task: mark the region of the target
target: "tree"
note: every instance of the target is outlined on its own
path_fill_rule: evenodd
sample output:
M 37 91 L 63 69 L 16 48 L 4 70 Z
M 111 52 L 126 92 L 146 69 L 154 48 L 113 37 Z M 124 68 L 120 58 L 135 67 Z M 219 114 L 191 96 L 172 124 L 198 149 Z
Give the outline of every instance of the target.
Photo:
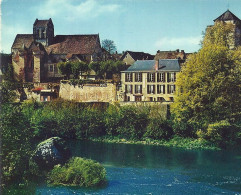
M 59 62 L 57 65 L 58 69 L 60 73 L 61 74 L 66 76 L 66 79 L 69 79 L 70 78 L 70 74 L 72 73 L 71 67 L 71 63 L 69 62 Z
M 116 47 L 114 41 L 108 39 L 104 39 L 102 42 L 102 47 L 107 51 L 112 54 L 113 53 L 116 51 Z
M 89 69 L 88 65 L 84 62 L 82 61 L 73 61 L 72 63 L 71 61 L 71 66 L 72 74 L 73 74 L 75 79 L 77 79 L 80 73 L 82 75 L 83 72 L 87 72 Z
M 2 103 L 13 102 L 17 97 L 16 91 L 18 88 L 18 84 L 19 84 L 14 78 L 14 69 L 12 65 L 13 64 L 8 64 L 8 65 L 5 69 L 3 76 L 3 80 L 0 85 L 0 102 Z
M 233 124 L 239 121 L 241 110 L 241 97 L 239 89 L 240 89 L 241 77 L 241 48 L 237 48 L 233 50 L 229 50 L 230 35 L 233 31 L 233 26 L 222 23 L 218 23 L 211 28 L 207 30 L 200 51 L 190 57 L 183 67 L 177 78 L 176 84 L 178 89 L 175 101 L 171 108 L 172 113 L 174 120 L 174 129 L 178 135 L 194 136 L 198 130 L 204 131 L 205 132 L 210 124 L 220 121 L 226 120 Z

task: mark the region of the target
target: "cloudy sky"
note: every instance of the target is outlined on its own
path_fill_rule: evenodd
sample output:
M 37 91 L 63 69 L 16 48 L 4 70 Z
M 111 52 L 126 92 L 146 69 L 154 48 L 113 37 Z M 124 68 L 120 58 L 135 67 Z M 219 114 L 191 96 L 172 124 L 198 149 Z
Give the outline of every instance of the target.
M 168 50 L 183 49 L 187 52 L 195 52 L 200 48 L 199 44 L 202 37 L 202 32 L 205 31 L 206 26 L 213 24 L 213 20 L 223 13 L 229 8 L 237 17 L 241 18 L 241 0 L 1 0 L 1 43 L 0 50 L 9 53 L 16 34 L 31 34 L 35 19 L 47 19 L 52 18 L 55 29 L 55 35 L 66 34 L 94 34 L 99 33 L 101 40 L 106 39 L 110 39 L 114 41 L 119 52 L 127 50 L 148 52 L 154 55 L 157 50 Z

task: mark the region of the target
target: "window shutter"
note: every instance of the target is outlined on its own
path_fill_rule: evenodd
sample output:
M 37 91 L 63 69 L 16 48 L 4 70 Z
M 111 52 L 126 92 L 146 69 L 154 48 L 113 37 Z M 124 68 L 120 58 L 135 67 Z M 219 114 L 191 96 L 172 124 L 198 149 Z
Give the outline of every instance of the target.
M 125 92 L 127 93 L 128 92 L 127 89 L 127 85 L 125 85 Z
M 160 85 L 157 85 L 157 94 L 161 93 L 160 92 Z
M 153 85 L 153 92 L 155 95 L 155 85 Z
M 167 85 L 167 94 L 169 94 L 169 85 Z
M 176 73 L 174 73 L 174 83 L 176 80 Z
M 131 95 L 133 91 L 133 86 L 131 84 Z
M 167 73 L 167 82 L 170 82 L 170 78 L 169 77 L 171 76 L 169 75 L 171 74 Z
M 142 93 L 142 85 L 140 85 L 140 93 Z
M 135 85 L 135 93 L 137 93 L 137 85 Z
M 166 82 L 166 78 L 164 77 L 166 77 L 166 73 L 163 73 L 163 82 Z
M 125 73 L 125 82 L 127 82 L 127 73 Z
M 163 94 L 165 94 L 165 85 L 163 85 Z
M 135 82 L 137 82 L 138 78 L 138 74 L 137 76 L 138 73 L 135 73 Z

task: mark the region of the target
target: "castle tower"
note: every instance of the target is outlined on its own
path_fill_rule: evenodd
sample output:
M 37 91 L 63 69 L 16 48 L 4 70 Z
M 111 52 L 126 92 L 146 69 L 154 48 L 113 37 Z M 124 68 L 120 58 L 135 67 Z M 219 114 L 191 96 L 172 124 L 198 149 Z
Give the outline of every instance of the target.
M 36 19 L 33 25 L 33 33 L 34 41 L 41 43 L 44 46 L 48 46 L 52 44 L 53 43 L 54 35 L 54 26 L 52 22 L 51 18 L 48 20 L 40 20 Z
M 226 22 L 224 23 L 230 24 L 230 23 L 234 25 L 234 32 L 232 38 L 232 40 L 230 40 L 230 49 L 235 48 L 233 47 L 241 46 L 241 20 L 230 11 L 228 10 L 214 20 L 215 23 L 222 22 Z

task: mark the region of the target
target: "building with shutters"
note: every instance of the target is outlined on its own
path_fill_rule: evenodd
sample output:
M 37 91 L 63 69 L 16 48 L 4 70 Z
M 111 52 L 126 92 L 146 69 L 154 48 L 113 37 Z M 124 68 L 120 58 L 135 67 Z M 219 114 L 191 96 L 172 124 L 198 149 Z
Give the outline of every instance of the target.
M 174 93 L 176 89 L 175 83 L 177 74 L 180 70 L 180 60 L 176 59 L 160 59 L 158 60 L 143 60 L 137 61 L 125 71 L 121 71 L 121 84 L 120 93 L 119 97 L 120 101 L 148 101 L 169 102 L 174 102 Z

